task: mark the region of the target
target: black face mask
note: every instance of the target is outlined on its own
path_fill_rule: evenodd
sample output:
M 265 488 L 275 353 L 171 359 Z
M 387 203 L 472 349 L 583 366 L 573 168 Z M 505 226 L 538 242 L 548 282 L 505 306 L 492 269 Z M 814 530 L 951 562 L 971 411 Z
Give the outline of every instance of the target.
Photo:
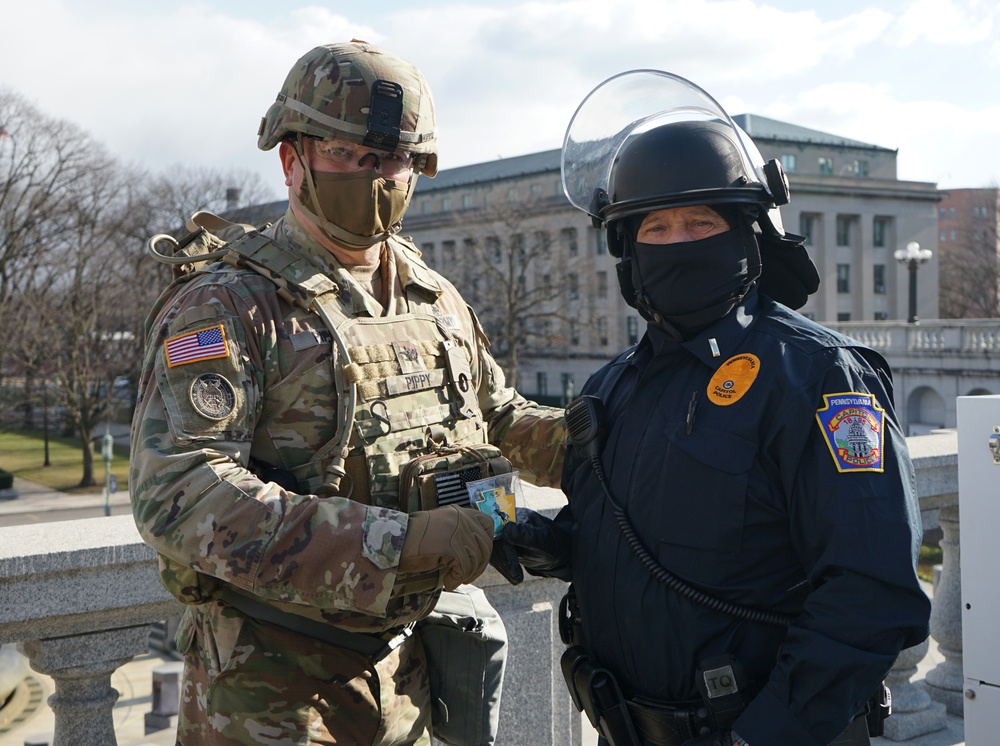
M 665 321 L 684 334 L 703 327 L 727 314 L 740 300 L 760 273 L 759 249 L 751 227 L 738 223 L 732 230 L 696 241 L 662 245 L 626 241 L 626 258 L 630 271 L 619 272 L 619 281 L 624 299 L 654 321 Z

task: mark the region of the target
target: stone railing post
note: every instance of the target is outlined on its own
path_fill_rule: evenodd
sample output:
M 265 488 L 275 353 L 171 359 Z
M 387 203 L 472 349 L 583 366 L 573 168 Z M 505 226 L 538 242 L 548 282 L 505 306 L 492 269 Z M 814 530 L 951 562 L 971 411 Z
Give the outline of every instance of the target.
M 115 670 L 148 649 L 149 624 L 141 626 L 95 632 L 76 636 L 21 642 L 19 647 L 35 670 L 53 678 L 56 692 L 48 700 L 55 717 L 54 746 L 92 746 L 97 743 L 116 746 L 112 709 L 120 693 L 111 687 L 110 680 Z
M 926 686 L 932 699 L 944 703 L 949 713 L 962 717 L 964 704 L 963 695 L 964 683 L 961 602 L 960 543 L 959 505 L 950 505 L 940 508 L 938 519 L 943 533 L 941 544 L 943 552 L 942 572 L 935 594 L 931 618 L 931 635 L 937 643 L 944 660 L 926 674 Z
M 0 626 L 0 643 L 16 642 L 35 670 L 52 677 L 56 689 L 49 701 L 55 722 L 53 746 L 116 745 L 112 710 L 119 694 L 110 686 L 110 677 L 117 668 L 148 649 L 151 622 L 169 618 L 177 613 L 180 605 L 166 593 L 158 579 L 155 553 L 141 541 L 131 516 L 117 516 L 8 527 L 0 530 Z
M 944 729 L 946 708 L 943 704 L 932 701 L 926 691 L 913 682 L 912 678 L 917 672 L 918 663 L 926 657 L 929 649 L 929 640 L 902 651 L 886 680 L 892 694 L 892 716 L 884 723 L 885 731 L 884 736 L 891 741 L 907 741 L 922 735 Z
M 922 511 L 937 509 L 945 537 L 942 575 L 932 599 L 931 634 L 943 654 L 950 655 L 945 649 L 954 644 L 948 630 L 953 616 L 960 613 L 960 596 L 958 555 L 947 542 L 953 537 L 957 551 L 958 533 L 957 520 L 953 526 L 948 523 L 949 510 L 954 510 L 957 519 L 958 485 L 957 470 L 957 431 L 942 431 L 930 435 L 908 438 L 907 443 L 915 468 L 918 497 Z M 906 741 L 945 728 L 946 705 L 939 702 L 912 681 L 918 665 L 928 654 L 929 642 L 925 642 L 902 651 L 886 681 L 893 693 L 893 715 L 885 723 L 885 738 L 894 741 Z M 958 692 L 961 696 L 961 640 L 959 627 L 958 654 Z M 942 647 L 939 629 L 948 641 Z M 947 660 L 937 668 L 949 666 Z M 945 667 L 945 679 L 951 675 Z

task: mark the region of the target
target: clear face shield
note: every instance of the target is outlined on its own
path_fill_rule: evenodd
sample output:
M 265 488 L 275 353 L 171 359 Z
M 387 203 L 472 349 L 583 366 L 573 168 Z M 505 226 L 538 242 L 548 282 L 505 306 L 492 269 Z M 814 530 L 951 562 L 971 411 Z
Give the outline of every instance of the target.
M 679 76 L 661 71 L 644 69 L 624 72 L 608 79 L 595 88 L 577 108 L 567 129 L 562 150 L 561 178 L 564 191 L 572 205 L 592 216 L 596 228 L 604 224 L 609 194 L 613 194 L 613 170 L 623 146 L 633 137 L 663 125 L 679 122 L 712 122 L 731 131 L 731 140 L 737 144 L 746 183 L 742 191 L 753 191 L 760 195 L 752 199 L 738 199 L 733 201 L 753 201 L 767 205 L 771 226 L 780 236 L 783 232 L 777 205 L 787 203 L 787 184 L 776 161 L 765 164 L 756 146 L 713 97 L 695 84 Z

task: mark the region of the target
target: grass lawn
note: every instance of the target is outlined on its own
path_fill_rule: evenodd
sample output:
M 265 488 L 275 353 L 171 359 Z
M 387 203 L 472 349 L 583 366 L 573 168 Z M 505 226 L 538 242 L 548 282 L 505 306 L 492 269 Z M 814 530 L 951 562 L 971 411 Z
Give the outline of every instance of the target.
M 939 545 L 935 544 L 932 545 L 924 543 L 920 548 L 917 572 L 918 576 L 924 581 L 929 582 L 933 582 L 933 567 L 942 562 L 943 554 L 942 550 Z
M 39 483 L 54 489 L 75 493 L 99 493 L 104 490 L 105 466 L 100 451 L 99 441 L 95 452 L 94 477 L 98 484 L 94 487 L 78 488 L 83 474 L 83 462 L 82 447 L 79 440 L 49 436 L 49 454 L 50 466 L 44 467 L 44 437 L 42 431 L 24 430 L 0 430 L 0 467 L 18 477 Z M 128 453 L 125 447 L 115 446 L 110 472 L 116 476 L 118 491 L 128 490 Z

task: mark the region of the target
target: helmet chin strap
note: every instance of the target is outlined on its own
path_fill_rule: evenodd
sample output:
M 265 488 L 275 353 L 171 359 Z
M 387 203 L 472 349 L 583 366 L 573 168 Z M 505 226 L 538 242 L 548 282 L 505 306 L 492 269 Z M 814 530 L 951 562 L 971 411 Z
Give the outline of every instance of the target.
M 315 198 L 311 200 L 314 204 L 315 210 L 305 204 L 294 190 L 290 190 L 290 199 L 306 218 L 334 243 L 349 251 L 361 252 L 384 241 L 391 236 L 399 232 L 401 228 L 401 222 L 396 222 L 387 230 L 371 236 L 362 236 L 349 232 L 326 218 L 319 203 Z M 301 133 L 297 133 L 294 150 L 302 167 L 310 195 L 317 194 L 311 169 L 304 156 L 304 150 Z M 413 189 L 416 179 L 412 173 L 408 184 L 408 201 Z

